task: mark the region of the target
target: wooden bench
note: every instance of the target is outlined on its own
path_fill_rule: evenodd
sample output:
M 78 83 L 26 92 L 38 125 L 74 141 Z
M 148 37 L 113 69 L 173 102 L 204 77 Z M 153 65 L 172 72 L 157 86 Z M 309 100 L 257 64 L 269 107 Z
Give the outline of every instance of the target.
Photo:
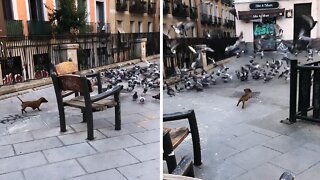
M 60 130 L 65 133 L 66 127 L 64 107 L 68 106 L 81 109 L 83 116 L 83 122 L 87 122 L 88 140 L 94 140 L 93 127 L 93 112 L 102 111 L 114 107 L 115 109 L 115 130 L 121 130 L 121 120 L 120 97 L 120 92 L 123 88 L 123 86 L 117 86 L 112 89 L 108 91 L 102 92 L 102 87 L 100 77 L 100 73 L 80 75 L 75 75 L 75 65 L 71 62 L 63 62 L 65 63 L 58 64 L 55 68 L 55 73 L 53 73 L 52 78 L 56 96 L 58 106 L 60 122 Z M 87 77 L 95 77 L 99 80 L 97 81 L 98 89 L 98 94 L 93 96 L 89 95 L 93 90 L 90 80 L 87 79 Z M 68 100 L 64 100 L 64 98 L 75 93 L 75 97 Z
M 200 141 L 196 118 L 195 115 L 194 110 L 190 110 L 185 112 L 179 112 L 168 114 L 163 114 L 163 122 L 174 121 L 185 119 L 188 119 L 190 128 L 186 127 L 172 128 L 164 128 L 163 133 L 163 146 L 164 154 L 163 156 L 166 161 L 169 173 L 176 173 L 177 166 L 180 171 L 181 172 L 177 174 L 183 175 L 194 176 L 193 169 L 193 164 L 190 158 L 185 157 L 181 160 L 179 164 L 177 164 L 175 156 L 174 151 L 184 140 L 191 132 L 193 144 L 194 160 L 194 164 L 198 166 L 202 164 L 201 161 L 201 154 Z

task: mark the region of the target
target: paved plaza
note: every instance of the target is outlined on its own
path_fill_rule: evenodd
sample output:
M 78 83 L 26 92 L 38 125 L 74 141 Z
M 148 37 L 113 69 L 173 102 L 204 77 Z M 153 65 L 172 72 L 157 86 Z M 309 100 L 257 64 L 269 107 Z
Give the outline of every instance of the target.
M 231 179 L 242 180 L 278 180 L 280 176 L 284 171 L 288 171 L 294 174 L 297 180 L 317 180 L 320 176 L 319 169 L 320 171 L 320 125 L 298 120 L 297 123 L 290 125 L 280 123 L 280 121 L 288 117 L 289 113 L 289 82 L 285 82 L 285 80 L 276 78 L 271 81 L 266 83 L 261 80 L 257 81 L 250 78 L 248 82 L 242 82 L 235 77 L 234 72 L 239 69 L 240 65 L 246 64 L 249 60 L 248 55 L 238 59 L 233 57 L 225 66 L 230 67 L 229 72 L 234 75 L 232 82 L 224 83 L 219 79 L 216 85 L 206 89 L 202 92 L 191 91 L 178 93 L 173 97 L 164 94 L 164 113 L 169 113 L 191 109 L 195 109 L 201 142 L 202 156 L 202 165 L 195 168 L 195 176 L 207 180 L 227 180 Z M 239 98 L 243 93 L 243 88 L 248 88 L 257 93 L 255 97 L 249 100 L 244 109 L 235 106 Z M 179 157 L 186 155 L 193 157 L 191 136 L 186 143 L 182 143 L 177 149 L 175 154 Z M 174 123 L 170 122 L 164 124 L 164 127 L 171 127 L 188 126 L 187 120 Z M 280 58 L 280 56 L 272 53 L 266 53 L 264 60 L 256 59 L 257 62 L 263 63 L 267 60 L 272 61 L 271 57 Z M 299 54 L 298 59 L 303 62 L 301 59 L 306 59 L 305 54 Z M 315 55 L 316 60 L 319 60 L 319 56 Z M 166 169 L 165 163 L 163 168 Z
M 82 115 L 79 109 L 66 107 L 66 113 L 67 132 L 63 133 L 60 132 L 59 117 L 54 90 L 52 85 L 36 88 L 18 96 L 25 101 L 37 99 L 42 96 L 46 98 L 49 102 L 40 106 L 42 111 L 32 110 L 27 108 L 27 114 L 21 115 L 20 105 L 21 103 L 16 97 L 0 100 L 0 180 L 25 180 L 44 179 L 48 180 L 67 179 L 92 179 L 96 180 L 103 179 L 132 180 L 136 179 L 143 180 L 158 180 L 160 171 L 159 164 L 160 151 L 159 136 L 159 124 L 160 102 L 151 98 L 152 95 L 158 94 L 159 90 L 149 90 L 146 96 L 146 100 L 145 104 L 141 104 L 136 101 L 132 101 L 132 93 L 121 93 L 120 97 L 121 101 L 122 129 L 119 131 L 114 130 L 114 108 L 108 109 L 104 111 L 94 113 L 94 129 L 95 140 L 91 141 L 87 141 L 87 131 L 86 123 L 81 123 L 82 119 Z M 136 89 L 140 95 L 143 90 L 141 87 Z

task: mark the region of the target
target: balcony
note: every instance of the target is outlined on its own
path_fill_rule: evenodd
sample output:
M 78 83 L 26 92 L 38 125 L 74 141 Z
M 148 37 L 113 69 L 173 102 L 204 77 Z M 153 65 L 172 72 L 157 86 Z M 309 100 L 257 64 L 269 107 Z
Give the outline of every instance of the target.
M 213 25 L 213 20 L 212 15 L 208 15 L 208 20 L 207 24 L 209 25 Z
M 218 23 L 218 19 L 215 15 L 213 18 L 213 24 L 215 27 Z
M 133 0 L 131 4 L 129 9 L 130 13 L 142 14 L 146 13 L 146 3 L 145 1 L 137 0 Z
M 193 19 L 197 19 L 197 8 L 195 7 L 191 7 L 190 10 L 190 18 Z
M 206 14 L 201 14 L 201 24 L 202 24 L 204 25 L 208 23 L 208 15 Z
M 222 25 L 222 18 L 218 17 L 217 18 L 217 25 L 218 27 Z
M 229 28 L 234 28 L 235 26 L 235 22 L 232 20 L 228 20 Z
M 123 12 L 128 10 L 127 0 L 117 0 L 116 5 L 116 11 Z
M 225 19 L 224 20 L 223 26 L 227 28 L 229 27 L 228 21 L 229 20 Z
M 7 36 L 10 37 L 20 37 L 24 35 L 23 32 L 23 27 L 22 20 L 7 20 L 6 23 L 6 28 Z
M 231 6 L 232 4 L 231 0 L 221 0 L 221 3 L 226 5 L 227 6 Z
M 156 13 L 156 3 L 148 3 L 148 14 L 150 14 L 151 15 Z
M 183 5 L 180 1 L 179 3 L 175 2 L 174 5 L 172 13 L 172 15 L 178 17 L 185 18 L 189 16 L 188 10 L 188 6 L 184 4 Z
M 165 15 L 170 14 L 170 4 L 169 3 L 171 2 L 164 2 L 163 5 L 164 5 L 163 8 L 163 14 Z
M 50 23 L 47 21 L 27 21 L 28 29 L 30 37 L 31 36 L 45 36 L 45 35 L 47 36 L 52 34 L 52 31 Z

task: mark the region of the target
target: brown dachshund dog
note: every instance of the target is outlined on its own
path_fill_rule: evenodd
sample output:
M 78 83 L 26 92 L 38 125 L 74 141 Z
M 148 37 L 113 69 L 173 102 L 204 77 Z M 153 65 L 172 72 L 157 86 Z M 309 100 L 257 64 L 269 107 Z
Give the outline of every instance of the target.
M 24 111 L 26 113 L 28 112 L 25 110 L 27 107 L 31 107 L 33 110 L 38 109 L 40 112 L 41 110 L 39 108 L 42 103 L 47 103 L 48 101 L 43 97 L 39 98 L 38 100 L 32 101 L 27 101 L 23 102 L 19 97 L 17 97 L 21 102 L 22 103 L 21 106 L 21 111 L 23 115 Z
M 238 102 L 237 105 L 238 106 L 241 101 L 242 103 L 242 109 L 244 109 L 244 105 L 246 101 L 247 101 L 252 97 L 252 93 L 251 89 L 247 88 L 245 89 L 244 90 L 245 94 L 241 96 L 241 97 Z

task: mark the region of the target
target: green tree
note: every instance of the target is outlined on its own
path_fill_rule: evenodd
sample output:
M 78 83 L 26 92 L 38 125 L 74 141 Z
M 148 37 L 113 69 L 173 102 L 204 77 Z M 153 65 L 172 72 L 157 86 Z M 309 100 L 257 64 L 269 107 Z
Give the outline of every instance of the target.
M 75 0 L 60 0 L 60 7 L 56 9 L 52 10 L 52 13 L 49 13 L 49 20 L 53 28 L 54 33 L 61 34 L 71 34 L 75 35 L 79 33 L 79 29 L 82 29 L 86 24 L 86 20 L 87 14 L 85 6 L 83 2 L 84 1 L 78 1 L 78 2 L 77 6 Z

